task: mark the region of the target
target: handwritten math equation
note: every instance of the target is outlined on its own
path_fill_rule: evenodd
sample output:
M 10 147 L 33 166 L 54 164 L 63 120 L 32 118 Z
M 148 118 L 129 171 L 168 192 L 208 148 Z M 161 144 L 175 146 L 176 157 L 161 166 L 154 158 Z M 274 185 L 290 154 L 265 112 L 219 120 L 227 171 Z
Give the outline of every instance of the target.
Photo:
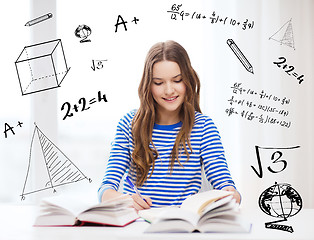
M 87 98 L 83 97 L 78 100 L 78 104 L 74 104 L 72 108 L 72 106 L 71 103 L 67 102 L 65 102 L 62 104 L 61 111 L 65 111 L 65 113 L 63 119 L 64 120 L 68 118 L 69 117 L 73 117 L 74 115 L 73 111 L 74 112 L 79 112 L 79 110 L 82 112 L 87 110 L 90 109 L 90 106 L 95 103 L 105 101 L 103 102 L 108 102 L 105 94 L 102 95 L 101 91 L 98 91 L 97 98 L 91 98 L 90 100 L 86 100 L 86 99 Z
M 267 165 L 267 170 L 272 173 L 279 173 L 283 171 L 287 168 L 288 164 L 287 160 L 283 158 L 284 155 L 288 155 L 290 151 L 301 147 L 299 146 L 287 147 L 283 148 L 273 147 L 262 147 L 255 145 L 255 149 L 257 160 L 258 167 L 251 166 L 251 167 L 255 173 L 259 178 L 263 178 L 263 166 L 262 162 L 264 162 L 264 165 Z
M 282 67 L 283 70 L 289 75 L 296 78 L 297 81 L 298 79 L 298 83 L 301 84 L 304 80 L 304 75 L 299 75 L 294 71 L 295 67 L 291 65 L 287 65 L 286 62 L 286 58 L 284 57 L 278 57 L 279 61 L 275 61 L 272 63 L 276 65 L 280 68 Z
M 23 122 L 18 121 L 17 125 L 13 127 L 9 124 L 7 123 L 4 124 L 4 132 L 3 132 L 6 139 L 8 136 L 8 132 L 11 132 L 11 134 L 15 135 L 14 129 L 15 127 L 19 127 L 21 128 L 23 124 Z
M 91 70 L 92 69 L 94 71 L 98 70 L 103 69 L 104 65 L 102 64 L 108 60 L 92 60 Z
M 170 7 L 172 8 L 166 12 L 171 14 L 169 19 L 173 20 L 177 20 L 179 19 L 181 20 L 190 19 L 203 20 L 207 19 L 209 20 L 211 24 L 217 24 L 224 25 L 237 26 L 242 28 L 242 30 L 252 29 L 254 26 L 254 21 L 252 20 L 247 19 L 244 21 L 239 21 L 239 20 L 217 14 L 215 10 L 209 15 L 204 14 L 200 12 L 195 11 L 191 12 L 182 10 L 182 5 L 184 4 L 174 4 Z
M 291 100 L 286 97 L 281 98 L 272 94 L 267 93 L 264 90 L 260 91 L 256 91 L 252 89 L 247 89 L 242 87 L 242 83 L 233 83 L 235 84 L 231 87 L 233 95 L 227 100 L 230 106 L 225 111 L 228 116 L 237 115 L 241 117 L 250 121 L 255 120 L 262 124 L 267 124 L 278 125 L 284 127 L 290 128 L 291 124 L 291 121 L 281 119 L 286 117 L 291 113 L 283 107 L 290 104 Z M 263 101 L 266 103 L 259 103 Z

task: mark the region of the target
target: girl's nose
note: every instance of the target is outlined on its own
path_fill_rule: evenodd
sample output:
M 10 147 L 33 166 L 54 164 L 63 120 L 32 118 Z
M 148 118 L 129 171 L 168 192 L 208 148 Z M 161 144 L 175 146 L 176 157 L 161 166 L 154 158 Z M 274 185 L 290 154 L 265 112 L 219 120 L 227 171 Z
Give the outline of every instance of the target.
M 174 92 L 174 88 L 172 84 L 171 83 L 167 83 L 165 86 L 165 93 L 166 95 L 170 95 Z

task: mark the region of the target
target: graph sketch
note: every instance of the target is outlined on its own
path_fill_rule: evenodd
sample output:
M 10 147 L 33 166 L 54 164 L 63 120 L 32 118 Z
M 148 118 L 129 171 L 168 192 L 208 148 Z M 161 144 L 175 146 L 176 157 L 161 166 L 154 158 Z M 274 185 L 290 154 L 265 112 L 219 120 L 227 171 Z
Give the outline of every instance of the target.
M 295 50 L 295 46 L 293 33 L 292 24 L 292 19 L 291 19 L 285 23 L 279 30 L 272 35 L 269 39 L 271 39 L 278 42 L 282 45 L 282 44 L 292 48 Z
M 75 183 L 83 180 L 87 180 L 91 183 L 91 179 L 87 178 L 71 160 L 40 130 L 35 123 L 35 126 L 32 137 L 30 148 L 28 167 L 26 177 L 21 195 L 21 199 L 24 200 L 26 195 L 49 189 L 53 189 L 54 193 L 56 191 L 55 188 L 66 184 Z M 36 169 L 37 172 L 40 171 L 43 173 L 43 178 L 39 180 L 36 187 L 34 187 L 30 180 L 32 173 L 32 169 Z M 34 151 L 40 151 L 40 156 L 39 161 L 35 164 L 32 159 Z
M 18 58 L 15 63 L 16 68 L 21 90 L 23 96 L 24 95 L 29 94 L 59 87 L 62 82 L 70 69 L 68 68 L 62 44 L 61 39 L 54 40 L 33 45 L 24 47 Z

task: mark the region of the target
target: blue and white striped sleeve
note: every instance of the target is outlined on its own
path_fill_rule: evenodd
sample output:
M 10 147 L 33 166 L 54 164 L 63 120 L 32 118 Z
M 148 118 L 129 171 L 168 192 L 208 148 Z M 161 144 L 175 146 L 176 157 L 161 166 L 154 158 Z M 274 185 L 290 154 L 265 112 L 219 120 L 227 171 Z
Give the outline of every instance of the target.
M 225 157 L 224 151 L 220 136 L 218 131 L 216 127 L 211 119 L 205 116 L 205 118 L 203 129 L 203 134 L 201 142 L 201 156 L 203 160 L 204 168 L 207 179 L 212 186 L 216 189 L 221 189 L 227 186 L 231 186 L 236 187 L 231 177 Z
M 100 202 L 104 191 L 108 189 L 113 189 L 118 191 L 120 183 L 125 172 L 129 169 L 131 159 L 130 146 L 131 128 L 132 116 L 131 112 L 124 117 L 120 121 L 117 127 L 115 138 L 111 145 L 111 150 L 108 162 L 106 167 L 106 171 L 100 187 L 98 190 L 98 196 Z

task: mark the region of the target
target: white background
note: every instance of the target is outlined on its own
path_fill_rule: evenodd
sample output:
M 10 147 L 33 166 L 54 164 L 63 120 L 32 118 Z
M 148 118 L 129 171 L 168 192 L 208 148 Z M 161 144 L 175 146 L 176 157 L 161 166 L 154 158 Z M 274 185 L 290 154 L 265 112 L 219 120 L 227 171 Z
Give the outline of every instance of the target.
M 256 208 L 259 195 L 276 181 L 291 184 L 303 198 L 303 207 L 314 208 L 313 148 L 313 75 L 314 39 L 313 20 L 314 1 L 181 1 L 177 2 L 161 1 L 69 1 L 18 1 L 1 3 L 2 38 L 0 48 L 1 55 L 0 120 L 0 202 L 23 204 L 38 202 L 43 196 L 53 196 L 52 189 L 27 196 L 25 202 L 20 200 L 29 160 L 30 144 L 35 121 L 39 127 L 93 182 L 84 181 L 57 188 L 57 194 L 69 193 L 74 194 L 79 192 L 96 199 L 96 193 L 102 179 L 118 120 L 127 112 L 138 107 L 137 87 L 141 79 L 146 53 L 154 43 L 170 39 L 179 42 L 188 52 L 194 68 L 199 75 L 201 82 L 201 108 L 203 113 L 211 116 L 220 131 L 230 170 L 238 188 L 243 197 L 242 208 Z M 22 96 L 14 63 L 25 46 L 61 38 L 68 66 L 72 68 L 58 89 Z M 262 124 L 255 120 L 250 121 L 238 115 L 227 116 L 225 110 L 231 106 L 228 101 L 233 94 L 231 88 L 234 83 L 241 83 L 244 88 L 259 92 L 263 91 L 281 98 L 286 97 L 290 99 L 290 103 L 284 107 L 290 114 L 286 117 L 277 117 L 291 122 L 291 127 L 287 128 L 274 124 Z M 274 164 L 270 159 L 272 152 L 264 151 L 262 159 L 264 177 L 259 179 L 250 166 L 257 168 L 255 145 L 263 147 L 276 147 L 280 148 L 296 146 L 300 148 L 283 152 L 283 158 L 288 164 L 284 171 L 275 174 L 267 170 L 268 165 L 279 171 L 282 167 L 281 163 Z M 108 102 L 97 102 L 85 111 L 73 112 L 73 117 L 62 120 L 65 114 L 60 107 L 67 101 L 73 106 L 84 96 L 87 100 L 97 96 L 98 91 L 106 95 Z M 295 49 L 268 39 L 291 19 Z M 245 70 L 226 43 L 229 38 L 234 40 L 253 66 L 254 75 Z M 207 16 L 207 19 L 194 19 L 190 17 L 171 21 L 171 14 L 167 12 L 173 4 L 182 4 L 181 10 L 190 13 L 197 12 Z M 272 63 L 283 55 L 299 75 L 304 74 L 304 81 L 299 85 L 297 80 Z M 92 30 L 89 43 L 80 43 L 74 32 L 80 23 L 88 25 Z M 31 27 L 23 26 L 28 21 L 49 12 L 53 13 L 53 18 Z M 277 103 L 252 96 L 241 96 L 247 101 L 252 101 L 259 104 L 281 107 Z M 232 18 L 242 23 L 247 19 L 255 24 L 252 29 L 243 30 L 241 26 L 232 26 L 228 22 Z M 46 173 L 33 170 L 30 178 L 35 190 L 36 184 Z M 212 24 L 208 18 L 214 12 L 222 18 L 227 20 L 225 24 L 219 23 Z M 95 71 L 91 69 L 92 60 L 107 59 L 102 68 Z M 121 24 L 115 32 L 118 14 L 127 22 L 127 32 Z M 14 127 L 15 136 L 9 131 L 5 139 L 5 122 Z M 18 121 L 24 122 L 21 128 L 16 126 Z M 136 25 L 132 21 L 135 16 L 139 19 Z M 253 110 L 259 115 L 264 113 L 260 110 Z M 239 109 L 251 110 L 245 106 Z M 37 165 L 41 159 L 35 159 Z

